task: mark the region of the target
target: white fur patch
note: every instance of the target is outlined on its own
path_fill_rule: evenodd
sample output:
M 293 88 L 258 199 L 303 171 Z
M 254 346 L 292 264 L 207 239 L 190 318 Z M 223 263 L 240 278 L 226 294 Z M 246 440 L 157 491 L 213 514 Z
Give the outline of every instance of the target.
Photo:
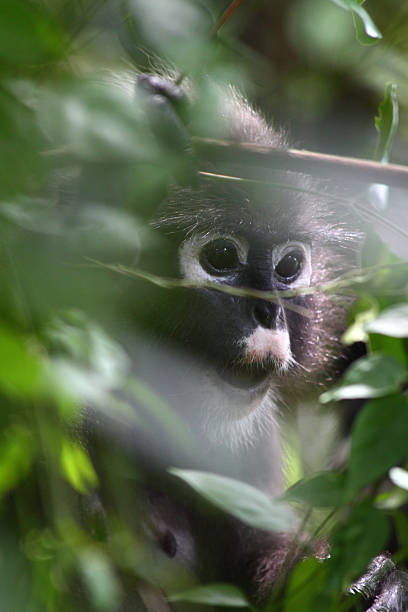
M 205 399 L 201 405 L 202 423 L 206 437 L 216 446 L 226 446 L 233 450 L 254 445 L 262 435 L 268 432 L 272 432 L 277 429 L 276 416 L 277 409 L 274 389 L 270 387 L 262 395 L 251 398 L 249 394 L 245 397 L 237 398 L 237 393 L 210 371 L 207 371 L 207 379 L 202 388 L 206 390 Z M 244 391 L 241 396 L 246 396 Z
M 244 347 L 245 361 L 252 363 L 256 363 L 268 359 L 276 360 L 282 367 L 288 366 L 291 361 L 291 355 L 289 334 L 287 329 L 278 330 L 268 329 L 258 326 L 253 333 L 242 341 Z

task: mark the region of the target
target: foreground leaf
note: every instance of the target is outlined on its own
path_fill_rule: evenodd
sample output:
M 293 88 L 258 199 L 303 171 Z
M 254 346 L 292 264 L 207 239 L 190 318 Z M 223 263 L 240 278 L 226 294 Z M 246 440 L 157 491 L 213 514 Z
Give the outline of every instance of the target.
M 318 474 L 308 479 L 303 480 L 291 487 L 284 495 L 284 499 L 288 501 L 299 501 L 315 507 L 324 507 L 337 506 L 342 503 L 344 496 L 344 475 L 336 472 L 326 471 Z
M 93 487 L 97 485 L 98 479 L 89 457 L 85 450 L 78 444 L 65 439 L 62 444 L 61 455 L 61 467 L 65 476 L 72 486 L 80 493 L 84 493 L 88 492 L 89 487 Z
M 293 524 L 293 517 L 290 508 L 285 504 L 273 499 L 260 490 L 245 483 L 234 479 L 206 472 L 189 470 L 169 469 L 171 473 L 181 478 L 200 494 L 218 507 L 239 519 L 250 526 L 269 531 L 285 531 L 290 530 Z
M 332 2 L 345 10 L 352 12 L 358 40 L 363 44 L 372 44 L 382 38 L 382 34 L 377 27 L 366 10 L 362 6 L 362 2 L 358 0 L 331 0 Z
M 168 598 L 170 602 L 182 601 L 192 603 L 230 607 L 248 607 L 248 602 L 240 590 L 232 585 L 220 583 L 215 583 L 195 588 L 182 593 L 174 594 Z
M 367 332 L 386 335 L 399 338 L 403 338 L 408 337 L 408 304 L 404 303 L 392 306 L 381 312 L 379 316 L 368 324 L 366 327 Z
M 375 119 L 375 125 L 379 135 L 379 141 L 377 147 L 377 151 L 376 158 L 385 163 L 389 161 L 391 148 L 398 126 L 399 119 L 398 104 L 396 93 L 396 85 L 392 83 L 388 83 L 386 86 L 385 94 L 383 102 L 379 106 L 378 115 Z
M 384 549 L 389 535 L 389 525 L 387 517 L 368 502 L 365 502 L 354 508 L 347 521 L 338 526 L 333 536 L 330 559 L 328 561 L 329 576 L 328 587 L 337 590 L 342 588 L 354 578 L 362 573 L 371 559 Z
M 27 64 L 31 65 L 57 59 L 61 56 L 64 50 L 66 41 L 61 30 L 46 14 L 39 11 L 34 5 L 22 0 L 2 0 L 0 4 L 0 59 L 12 64 Z
M 397 394 L 389 397 L 373 400 L 367 403 L 357 418 L 352 432 L 348 490 L 355 490 L 386 473 L 388 469 L 399 463 L 408 454 L 408 399 L 401 394 Z
M 380 354 L 374 354 L 367 357 L 363 357 L 355 362 L 349 367 L 344 376 L 340 385 L 321 395 L 319 400 L 324 403 L 346 399 L 371 398 L 383 396 L 398 391 L 407 378 L 407 373 L 405 367 L 398 361 L 392 358 L 384 356 Z

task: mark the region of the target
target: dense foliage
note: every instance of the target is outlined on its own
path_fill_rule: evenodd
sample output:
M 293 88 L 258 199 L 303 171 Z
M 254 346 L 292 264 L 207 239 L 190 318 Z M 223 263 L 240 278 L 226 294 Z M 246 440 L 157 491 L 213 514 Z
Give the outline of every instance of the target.
M 396 0 L 393 21 L 378 1 L 363 6 L 358 0 L 307 0 L 285 3 L 285 36 L 266 20 L 283 51 L 291 49 L 291 66 L 280 59 L 275 47 L 257 42 L 245 26 L 265 14 L 267 2 L 243 3 L 217 35 L 209 35 L 217 20 L 221 3 L 186 0 L 132 0 L 122 3 L 105 0 L 2 0 L 0 9 L 0 237 L 2 296 L 0 307 L 0 390 L 2 406 L 0 418 L 0 538 L 1 544 L 0 609 L 10 611 L 76 610 L 76 584 L 79 579 L 95 610 L 114 611 L 124 583 L 120 576 L 136 577 L 141 584 L 161 584 L 175 597 L 182 579 L 151 559 L 138 532 L 117 516 L 108 517 L 110 535 L 107 539 L 86 526 L 78 513 L 78 500 L 100 485 L 87 450 L 73 433 L 81 427 L 84 406 L 110 418 L 132 418 L 140 428 L 148 413 L 181 444 L 189 444 L 173 412 L 137 376 L 119 338 L 132 332 L 129 320 L 155 280 L 138 268 L 141 246 L 154 256 L 155 245 L 146 221 L 166 191 L 170 175 L 183 179 L 190 173 L 189 162 L 164 136 L 154 138 L 144 119 L 129 69 L 154 69 L 166 62 L 180 79 L 185 75 L 196 78 L 202 126 L 214 121 L 211 89 L 203 74 L 251 89 L 265 110 L 289 108 L 305 100 L 293 125 L 302 135 L 342 110 L 342 117 L 331 133 L 357 133 L 359 148 L 340 142 L 337 151 L 363 152 L 387 163 L 396 127 L 395 88 L 389 87 L 376 124 L 380 134 L 378 152 L 374 152 L 373 111 L 383 97 L 387 81 L 400 81 L 400 128 L 395 146 L 401 162 L 407 161 L 407 50 L 402 41 L 408 30 L 407 9 Z M 408 518 L 402 509 L 408 498 L 408 400 L 404 392 L 408 379 L 408 289 L 407 258 L 408 220 L 400 190 L 380 200 L 389 210 L 374 213 L 373 232 L 364 254 L 364 271 L 331 290 L 357 295 L 344 342 L 365 341 L 369 354 L 354 363 L 337 386 L 320 397 L 323 407 L 312 407 L 324 415 L 326 403 L 350 398 L 367 400 L 352 426 L 349 462 L 340 470 L 315 473 L 303 466 L 302 441 L 294 430 L 288 437 L 288 483 L 305 477 L 291 488 L 285 498 L 307 518 L 309 533 L 330 533 L 332 557 L 323 564 L 312 558 L 298 565 L 292 573 L 283 604 L 283 610 L 344 610 L 356 604 L 352 597 L 344 599 L 343 590 L 389 542 L 392 528 L 396 561 L 403 563 L 408 558 Z M 272 529 L 284 527 L 285 520 L 278 503 L 246 485 L 188 471 L 177 473 L 214 504 L 254 525 Z M 189 592 L 187 600 L 246 607 L 245 599 L 231 587 L 218 585 Z M 120 471 L 131 469 L 110 458 L 113 481 L 126 507 L 127 492 L 120 488 Z M 373 125 L 369 138 L 356 127 L 361 113 L 355 101 L 366 102 L 365 120 Z M 278 588 L 267 608 L 272 611 L 282 602 L 283 592 Z M 135 413 L 132 396 L 144 410 Z M 309 62 L 307 71 L 295 59 Z M 384 227 L 382 215 L 392 220 Z

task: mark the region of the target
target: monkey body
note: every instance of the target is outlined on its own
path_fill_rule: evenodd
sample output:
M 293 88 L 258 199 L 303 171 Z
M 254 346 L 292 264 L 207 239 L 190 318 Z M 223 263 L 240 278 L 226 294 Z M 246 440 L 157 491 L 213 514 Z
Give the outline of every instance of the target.
M 187 449 L 152 419 L 146 430 L 108 420 L 96 427 L 92 415 L 87 426 L 92 451 L 97 465 L 108 438 L 133 461 L 142 477 L 136 488 L 134 504 L 127 503 L 128 522 L 150 539 L 156 553 L 193 572 L 199 582 L 231 582 L 242 587 L 256 603 L 264 601 L 288 564 L 288 553 L 293 561 L 296 557 L 290 535 L 257 531 L 211 508 L 165 472 L 168 467 L 204 470 L 243 480 L 274 495 L 284 492 L 279 417 L 286 408 L 316 396 L 341 375 L 352 356 L 340 343 L 345 326 L 345 301 L 320 291 L 302 292 L 305 288 L 320 286 L 357 266 L 362 233 L 350 210 L 339 210 L 323 187 L 307 177 L 285 173 L 274 173 L 275 185 L 267 175 L 264 181 L 234 182 L 218 176 L 211 164 L 206 166 L 215 172 L 202 175 L 195 187 L 173 185 L 151 220 L 151 226 L 162 239 L 155 253 L 155 262 L 141 260 L 140 265 L 157 273 L 188 280 L 194 288 L 153 289 L 134 313 L 136 325 L 151 339 L 128 337 L 126 341 L 136 374 L 171 406 L 192 445 Z M 223 131 L 217 135 L 236 140 L 275 146 L 286 146 L 284 134 L 275 131 L 233 90 L 224 93 L 218 113 L 223 119 Z M 161 79 L 144 76 L 141 83 L 165 106 L 170 95 Z M 112 503 L 109 488 L 104 499 L 103 476 L 101 498 L 107 508 Z M 314 553 L 322 555 L 325 547 L 314 543 Z M 139 508 L 142 519 L 134 519 L 134 506 Z M 268 292 L 274 299 L 266 299 L 261 292 Z M 294 289 L 295 295 L 284 295 Z

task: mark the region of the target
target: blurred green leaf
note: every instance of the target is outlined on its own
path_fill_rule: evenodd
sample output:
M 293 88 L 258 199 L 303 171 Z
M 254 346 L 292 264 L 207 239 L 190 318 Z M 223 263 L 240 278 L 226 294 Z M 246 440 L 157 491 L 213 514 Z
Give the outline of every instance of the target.
M 270 531 L 288 531 L 293 525 L 293 517 L 291 509 L 285 504 L 270 497 L 262 491 L 243 482 L 237 480 L 211 473 L 191 470 L 183 470 L 172 468 L 169 472 L 183 480 L 204 497 L 221 509 L 251 526 Z
M 361 44 L 373 44 L 383 37 L 382 35 L 368 13 L 362 6 L 364 0 L 331 0 L 332 2 L 345 10 L 352 12 L 353 17 L 353 21 L 355 25 L 357 38 Z
M 370 502 L 364 502 L 354 508 L 347 521 L 338 525 L 333 535 L 330 557 L 327 562 L 329 574 L 327 584 L 328 588 L 335 590 L 346 588 L 354 578 L 361 575 L 372 558 L 384 549 L 389 535 L 389 525 L 387 517 L 383 513 L 371 506 Z
M 152 233 L 149 234 L 148 228 L 130 214 L 117 208 L 113 209 L 95 204 L 82 207 L 77 219 L 78 226 L 72 232 L 72 239 L 78 242 L 78 248 L 89 257 L 97 258 L 102 257 L 109 260 L 121 261 L 121 257 L 128 254 L 133 266 L 141 252 L 142 244 L 145 249 L 153 246 L 154 240 Z
M 35 446 L 32 434 L 28 429 L 22 426 L 18 425 L 5 429 L 0 435 L 0 497 L 11 489 L 22 479 L 26 476 L 31 466 L 34 456 Z
M 320 401 L 324 403 L 346 399 L 370 398 L 379 397 L 398 391 L 407 379 L 408 373 L 406 369 L 400 362 L 395 359 L 378 354 L 373 354 L 366 357 L 363 357 L 356 361 L 348 368 L 339 385 L 320 396 Z
M 321 596 L 327 572 L 327 568 L 325 564 L 315 558 L 309 558 L 298 563 L 290 575 L 284 603 L 284 612 L 298 612 L 302 609 L 302 612 L 314 612 L 316 608 L 315 600 Z
M 344 492 L 345 478 L 344 474 L 339 473 L 332 471 L 325 471 L 311 477 L 303 480 L 293 486 L 284 494 L 283 499 L 287 501 L 298 501 L 316 507 L 335 507 L 344 503 Z
M 405 348 L 406 340 L 402 338 L 397 338 L 379 334 L 370 333 L 368 346 L 371 353 L 375 353 L 377 352 L 389 357 L 394 360 L 398 360 L 403 365 L 406 370 L 408 370 L 408 353 Z
M 98 479 L 89 457 L 85 450 L 76 442 L 65 439 L 62 441 L 61 454 L 61 466 L 63 473 L 72 486 L 80 493 L 87 493 L 90 487 L 95 487 L 98 483 Z
M 408 400 L 402 393 L 374 400 L 366 404 L 357 417 L 352 431 L 350 459 L 348 481 L 348 491 L 355 491 L 371 481 L 385 474 L 389 468 L 398 464 L 408 453 L 407 441 L 408 437 Z
M 32 231 L 37 231 L 43 233 L 60 234 L 64 231 L 63 226 L 64 216 L 60 214 L 60 211 L 56 211 L 55 204 L 46 199 L 40 198 L 32 198 L 23 196 L 19 196 L 11 200 L 6 200 L 0 201 L 0 216 L 6 219 L 22 228 Z
M 28 344 L 23 336 L 5 327 L 0 325 L 0 361 L 2 365 L 0 369 L 0 389 L 8 395 L 16 397 L 36 397 L 40 391 L 42 386 L 42 364 L 39 356 L 29 350 Z
M 38 149 L 43 141 L 41 133 L 35 120 L 35 114 L 22 100 L 13 94 L 1 82 L 0 87 L 0 198 L 9 197 L 28 189 L 32 190 L 41 186 L 45 173 L 45 164 L 38 154 Z
M 128 373 L 130 365 L 128 357 L 122 347 L 105 333 L 101 327 L 91 322 L 79 311 L 72 310 L 66 312 L 53 320 L 46 330 L 46 337 L 58 353 L 72 356 L 78 363 L 72 363 L 73 366 L 80 366 L 80 363 L 88 369 L 90 375 L 100 376 L 100 389 L 108 389 L 117 386 L 122 382 L 124 376 Z
M 66 40 L 62 30 L 45 11 L 42 11 L 29 0 L 1 0 L 0 7 L 0 59 L 11 64 L 39 64 L 60 58 L 66 47 Z
M 377 146 L 376 158 L 385 163 L 389 161 L 391 149 L 396 132 L 398 128 L 399 118 L 398 100 L 396 94 L 397 85 L 389 82 L 386 86 L 384 100 L 379 106 L 378 115 L 375 119 L 375 125 L 379 135 L 379 140 Z
M 183 601 L 189 603 L 230 607 L 248 607 L 248 602 L 242 593 L 238 588 L 228 584 L 216 583 L 202 586 L 180 593 L 171 595 L 168 599 L 171 602 Z
M 9 612 L 14 611 L 19 612 L 30 610 L 32 590 L 31 575 L 31 569 L 21 549 L 21 543 L 15 533 L 11 531 L 10 526 L 3 523 L 0 533 L 0 545 L 2 553 L 0 556 L 0 605 L 2 610 Z
M 137 160 L 141 162 L 151 163 L 160 157 L 160 149 L 153 139 L 135 94 L 131 98 L 112 81 L 102 78 L 97 83 L 75 80 L 67 81 L 63 86 L 42 90 L 37 111 L 39 124 L 48 138 L 52 147 L 63 147 L 66 153 L 85 161 L 110 161 L 114 164 Z
M 408 304 L 402 303 L 390 307 L 382 311 L 377 318 L 372 321 L 366 326 L 366 330 L 371 333 L 383 334 L 399 338 L 404 338 L 408 337 Z

